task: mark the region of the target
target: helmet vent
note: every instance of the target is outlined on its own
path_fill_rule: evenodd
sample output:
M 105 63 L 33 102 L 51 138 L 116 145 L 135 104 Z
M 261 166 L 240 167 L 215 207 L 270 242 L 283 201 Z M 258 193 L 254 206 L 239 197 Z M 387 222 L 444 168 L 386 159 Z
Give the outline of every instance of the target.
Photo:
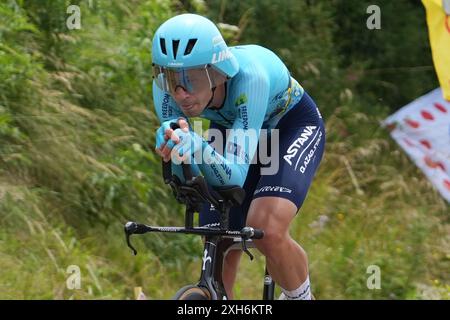
M 172 40 L 173 51 L 174 59 L 178 58 L 177 57 L 177 53 L 180 41 L 181 40 Z
M 167 55 L 166 44 L 165 40 L 164 38 L 160 38 L 160 46 L 163 54 L 166 55 Z
M 187 55 L 191 53 L 197 41 L 197 39 L 190 39 L 188 42 L 188 43 L 184 52 L 184 55 Z

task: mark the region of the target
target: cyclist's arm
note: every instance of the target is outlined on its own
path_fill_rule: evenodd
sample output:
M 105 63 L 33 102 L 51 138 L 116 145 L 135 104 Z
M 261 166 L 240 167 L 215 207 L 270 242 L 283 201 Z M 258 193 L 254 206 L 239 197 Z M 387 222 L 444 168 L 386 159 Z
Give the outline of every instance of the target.
M 210 145 L 205 142 L 202 143 L 202 152 L 204 156 L 203 162 L 198 165 L 209 184 L 216 186 L 229 185 L 236 185 L 243 186 L 247 175 L 250 163 L 257 149 L 258 138 L 264 119 L 268 104 L 269 94 L 269 83 L 268 79 L 259 73 L 259 76 L 254 76 L 250 79 L 245 75 L 234 84 L 238 90 L 234 90 L 236 93 L 232 101 L 236 101 L 236 108 L 240 109 L 226 142 L 224 156 L 217 153 Z M 245 143 L 245 137 L 248 137 L 250 143 Z
M 181 117 L 185 117 L 183 113 L 180 111 L 175 102 L 169 93 L 165 92 L 158 87 L 154 81 L 153 83 L 153 100 L 156 113 L 161 124 L 167 121 L 171 120 L 175 120 Z M 185 181 L 183 173 L 182 168 L 179 164 L 174 164 L 172 161 L 171 170 L 172 168 L 172 173 L 178 176 L 183 183 Z M 198 167 L 192 162 L 191 166 L 193 175 L 198 175 L 200 172 Z M 163 141 L 164 132 L 161 130 L 155 134 L 163 135 L 158 139 L 161 141 Z M 156 136 L 156 141 L 158 138 Z

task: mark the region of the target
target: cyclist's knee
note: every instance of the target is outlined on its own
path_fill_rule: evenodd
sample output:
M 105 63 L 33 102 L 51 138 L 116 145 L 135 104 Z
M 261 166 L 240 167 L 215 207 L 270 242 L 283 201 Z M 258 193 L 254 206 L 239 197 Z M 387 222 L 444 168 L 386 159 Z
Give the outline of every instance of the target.
M 255 245 L 260 252 L 267 256 L 267 255 L 271 255 L 271 253 L 278 252 L 285 246 L 286 240 L 290 237 L 277 233 L 276 231 L 272 232 L 271 233 L 271 229 L 267 229 L 267 231 L 266 231 L 263 239 L 255 241 Z
M 264 230 L 264 238 L 255 242 L 256 247 L 264 254 L 282 249 L 286 242 L 290 240 L 289 231 L 289 226 L 296 212 L 296 207 L 289 200 L 273 197 L 267 197 L 263 198 L 258 198 L 253 201 L 248 216 L 247 225 L 256 228 Z

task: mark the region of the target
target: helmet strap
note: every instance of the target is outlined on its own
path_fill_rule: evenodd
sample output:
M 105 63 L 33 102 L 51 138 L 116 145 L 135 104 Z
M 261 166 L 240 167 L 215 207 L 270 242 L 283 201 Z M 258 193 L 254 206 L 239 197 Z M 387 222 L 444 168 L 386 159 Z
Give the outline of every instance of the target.
M 210 108 L 209 107 L 212 102 L 214 98 L 216 87 L 213 87 L 212 90 L 212 95 L 209 101 L 206 106 L 206 108 Z
M 210 104 L 211 104 L 213 100 L 215 95 L 215 91 L 217 88 L 218 87 L 213 87 L 212 90 L 212 94 L 211 98 L 205 108 L 207 108 L 211 107 Z M 224 94 L 225 96 L 220 106 L 215 108 L 220 109 L 223 107 L 226 98 L 227 92 L 227 87 L 225 83 L 224 88 Z

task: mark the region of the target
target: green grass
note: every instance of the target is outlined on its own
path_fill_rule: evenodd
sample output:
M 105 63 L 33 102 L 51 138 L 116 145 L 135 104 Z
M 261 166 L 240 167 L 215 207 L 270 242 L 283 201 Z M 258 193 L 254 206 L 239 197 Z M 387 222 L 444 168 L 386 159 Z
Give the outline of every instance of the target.
M 152 35 L 157 25 L 173 13 L 172 2 L 147 0 L 111 6 L 105 1 L 96 1 L 96 8 L 88 8 L 87 2 L 79 1 L 83 12 L 83 30 L 69 32 L 61 26 L 58 8 L 65 8 L 65 1 L 44 1 L 37 7 L 30 1 L 16 1 L 17 7 L 8 2 L 0 4 L 0 55 L 0 211 L 0 299 L 134 299 L 134 287 L 142 287 L 149 299 L 168 299 L 179 287 L 199 280 L 202 245 L 199 237 L 156 234 L 132 238 L 140 254 L 134 257 L 124 243 L 123 224 L 128 220 L 161 225 L 183 225 L 183 207 L 175 202 L 169 188 L 162 182 L 159 158 L 153 152 L 154 132 L 158 124 L 151 101 L 150 47 Z M 325 156 L 306 200 L 291 228 L 291 234 L 308 252 L 313 293 L 320 299 L 448 299 L 450 259 L 448 206 L 406 156 L 378 124 L 388 113 L 383 105 L 374 106 L 339 80 L 338 67 L 327 59 L 317 64 L 332 70 L 334 82 L 330 91 L 313 93 L 319 104 L 326 108 L 327 142 Z M 236 298 L 260 299 L 264 268 L 264 258 L 257 253 L 252 263 L 244 254 L 235 290 Z M 367 267 L 377 264 L 381 271 L 381 290 L 367 289 Z M 67 288 L 68 267 L 77 265 L 81 273 L 81 288 L 73 291 Z M 324 77 L 311 77 L 307 85 L 313 88 L 320 87 Z M 306 57 L 316 53 L 304 52 Z M 287 48 L 283 53 L 292 55 Z

